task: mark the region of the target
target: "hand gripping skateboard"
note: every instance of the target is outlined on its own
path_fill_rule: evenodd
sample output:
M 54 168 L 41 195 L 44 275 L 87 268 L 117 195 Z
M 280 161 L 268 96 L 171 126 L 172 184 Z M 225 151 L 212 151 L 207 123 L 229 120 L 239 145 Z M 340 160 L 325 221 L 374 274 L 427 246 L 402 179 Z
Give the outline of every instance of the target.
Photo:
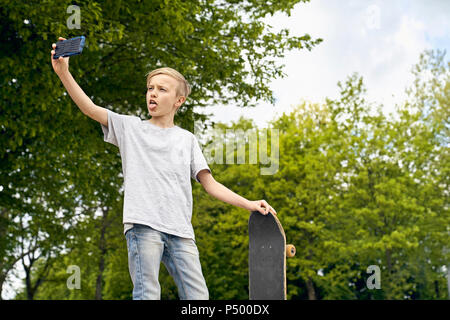
M 290 257 L 294 256 L 296 251 L 294 245 L 286 245 L 286 239 L 284 231 L 277 217 L 271 213 L 264 215 L 254 210 L 250 215 L 248 229 L 249 227 L 249 296 L 250 300 L 285 300 L 287 291 L 286 284 L 286 256 Z

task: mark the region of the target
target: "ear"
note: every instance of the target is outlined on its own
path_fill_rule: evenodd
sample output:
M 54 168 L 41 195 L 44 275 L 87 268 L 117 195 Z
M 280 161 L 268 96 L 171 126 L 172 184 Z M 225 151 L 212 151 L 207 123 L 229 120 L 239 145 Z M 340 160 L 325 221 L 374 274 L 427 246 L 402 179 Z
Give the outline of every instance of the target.
M 179 96 L 177 102 L 175 104 L 177 107 L 178 108 L 186 101 L 186 97 L 182 96 Z

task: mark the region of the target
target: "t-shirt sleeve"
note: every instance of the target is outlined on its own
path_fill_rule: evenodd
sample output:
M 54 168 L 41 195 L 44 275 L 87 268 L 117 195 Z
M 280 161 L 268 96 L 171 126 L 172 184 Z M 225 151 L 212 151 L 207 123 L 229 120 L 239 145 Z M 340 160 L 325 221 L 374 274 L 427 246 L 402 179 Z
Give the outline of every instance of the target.
M 104 134 L 104 141 L 112 144 L 120 148 L 120 145 L 122 145 L 125 129 L 125 123 L 129 117 L 125 115 L 118 114 L 110 110 L 107 110 L 108 123 L 108 127 L 102 124 L 101 123 L 102 130 Z
M 194 134 L 193 136 L 192 134 L 193 139 L 192 143 L 191 158 L 191 166 L 190 164 L 191 171 L 191 175 L 192 179 L 194 179 L 198 182 L 200 182 L 197 177 L 197 175 L 201 170 L 205 169 L 209 170 L 210 173 L 212 171 L 209 167 L 200 147 L 197 139 Z

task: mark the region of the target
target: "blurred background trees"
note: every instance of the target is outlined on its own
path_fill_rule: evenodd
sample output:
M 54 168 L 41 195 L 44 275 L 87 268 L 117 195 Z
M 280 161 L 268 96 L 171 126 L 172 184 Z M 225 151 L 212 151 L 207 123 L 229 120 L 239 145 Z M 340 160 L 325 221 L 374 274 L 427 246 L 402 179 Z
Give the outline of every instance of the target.
M 284 74 L 274 59 L 293 49 L 311 49 L 322 41 L 309 36 L 293 37 L 285 30 L 275 34 L 260 19 L 277 11 L 287 12 L 299 1 L 278 1 L 276 5 L 270 3 L 223 1 L 171 1 L 169 6 L 163 1 L 97 1 L 81 6 L 81 29 L 67 30 L 67 2 L 57 1 L 50 4 L 9 2 L 1 6 L 0 89 L 0 290 L 15 277 L 23 278 L 23 285 L 16 288 L 16 299 L 131 299 L 132 284 L 128 272 L 126 245 L 122 222 L 123 192 L 120 156 L 117 147 L 104 143 L 100 125 L 84 116 L 69 98 L 50 65 L 51 44 L 60 36 L 69 37 L 84 34 L 88 40 L 83 54 L 70 60 L 70 70 L 76 80 L 95 103 L 119 113 L 148 117 L 145 105 L 145 76 L 151 69 L 168 65 L 182 72 L 193 86 L 192 95 L 176 117 L 176 124 L 192 132 L 194 123 L 203 123 L 204 151 L 212 144 L 214 130 L 243 130 L 246 134 L 266 132 L 244 117 L 230 125 L 209 122 L 206 115 L 195 113 L 193 107 L 219 103 L 234 103 L 249 107 L 262 100 L 273 101 L 268 81 Z M 287 261 L 288 299 L 448 299 L 446 278 L 449 256 L 448 244 L 450 219 L 448 210 L 450 66 L 444 52 L 425 51 L 413 71 L 416 79 L 405 102 L 396 108 L 396 114 L 384 115 L 380 106 L 367 101 L 363 79 L 356 72 L 339 84 L 340 98 L 321 104 L 303 101 L 291 112 L 271 121 L 270 128 L 279 130 L 279 148 L 278 171 L 272 175 L 260 175 L 264 164 L 249 164 L 248 153 L 245 164 L 209 163 L 215 179 L 247 199 L 266 199 L 277 211 L 289 242 L 296 245 L 297 255 Z M 212 299 L 248 299 L 248 212 L 211 198 L 198 183 L 192 182 L 194 203 L 193 223 L 204 273 Z M 163 266 L 160 278 L 163 299 L 177 299 L 177 288 Z M 80 266 L 82 288 L 71 290 L 67 288 L 68 268 L 72 265 Z M 381 271 L 381 290 L 367 289 L 369 265 L 379 266 Z M 228 137 L 238 142 L 246 137 Z

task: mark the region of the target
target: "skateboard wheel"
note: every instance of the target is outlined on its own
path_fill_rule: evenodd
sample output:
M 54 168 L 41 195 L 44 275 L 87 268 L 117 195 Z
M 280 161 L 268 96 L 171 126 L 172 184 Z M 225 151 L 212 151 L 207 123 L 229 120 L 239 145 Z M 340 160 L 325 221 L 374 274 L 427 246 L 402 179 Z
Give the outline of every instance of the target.
M 286 245 L 286 255 L 287 257 L 291 257 L 295 256 L 296 252 L 295 246 L 291 244 L 287 244 L 289 245 Z

